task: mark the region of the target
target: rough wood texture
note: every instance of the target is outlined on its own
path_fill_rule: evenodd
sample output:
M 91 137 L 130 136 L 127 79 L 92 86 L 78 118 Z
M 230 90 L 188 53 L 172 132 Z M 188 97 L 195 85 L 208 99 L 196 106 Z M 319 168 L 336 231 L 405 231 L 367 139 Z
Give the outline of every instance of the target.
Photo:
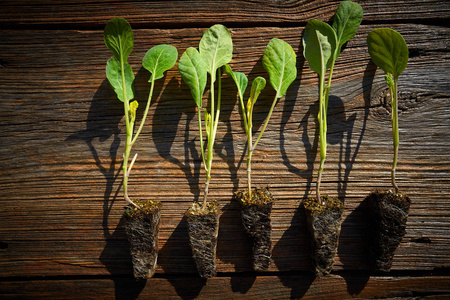
M 317 169 L 315 122 L 317 111 L 317 78 L 302 57 L 301 36 L 306 22 L 312 18 L 328 21 L 340 1 L 208 1 L 112 2 L 68 1 L 62 6 L 50 1 L 2 1 L 0 12 L 0 183 L 0 295 L 6 298 L 64 298 L 83 291 L 97 297 L 153 296 L 157 298 L 229 297 L 270 298 L 329 296 L 339 298 L 411 297 L 450 294 L 449 277 L 441 272 L 450 268 L 450 154 L 450 121 L 449 6 L 446 1 L 360 1 L 365 13 L 364 23 L 354 39 L 350 41 L 336 64 L 330 99 L 328 134 L 329 146 L 322 185 L 323 191 L 346 201 L 337 259 L 331 276 L 315 280 L 305 272 L 311 267 L 304 212 L 299 206 L 300 200 L 312 193 Z M 103 44 L 102 30 L 107 20 L 115 16 L 127 17 L 135 29 L 135 49 L 130 58 L 136 77 L 136 99 L 145 101 L 149 89 L 147 72 L 139 64 L 149 47 L 162 43 L 172 44 L 182 53 L 187 47 L 197 46 L 204 29 L 215 22 L 224 22 L 231 30 L 234 44 L 233 69 L 250 75 L 267 77 L 261 63 L 264 48 L 272 37 L 282 38 L 292 45 L 298 56 L 298 77 L 276 108 L 268 127 L 254 154 L 252 179 L 255 185 L 269 185 L 276 200 L 272 214 L 272 263 L 267 273 L 252 273 L 251 249 L 240 220 L 238 204 L 231 200 L 233 193 L 246 185 L 244 151 L 245 137 L 241 124 L 235 89 L 230 79 L 223 79 L 224 95 L 210 193 L 221 205 L 217 268 L 220 277 L 203 281 L 194 278 L 196 271 L 188 242 L 186 221 L 183 214 L 193 200 L 201 197 L 204 176 L 199 157 L 198 127 L 194 103 L 175 67 L 159 82 L 144 131 L 133 149 L 139 156 L 130 179 L 131 197 L 163 201 L 157 273 L 144 287 L 132 282 L 131 260 L 122 224 L 121 158 L 124 142 L 124 125 L 122 108 L 105 79 L 104 68 L 110 53 Z M 364 200 L 372 189 L 389 189 L 392 152 L 388 95 L 382 74 L 370 61 L 365 42 L 369 30 L 390 26 L 403 34 L 410 50 L 410 61 L 400 80 L 400 155 L 398 169 L 398 184 L 412 199 L 406 234 L 394 257 L 392 277 L 380 277 L 368 273 L 366 230 L 367 207 Z M 254 128 L 260 128 L 274 94 L 268 85 L 257 104 Z

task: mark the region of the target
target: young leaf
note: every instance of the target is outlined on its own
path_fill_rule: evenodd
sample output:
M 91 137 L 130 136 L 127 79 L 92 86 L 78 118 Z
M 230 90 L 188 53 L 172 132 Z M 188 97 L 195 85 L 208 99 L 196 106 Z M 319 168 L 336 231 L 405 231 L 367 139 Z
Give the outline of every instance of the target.
M 305 28 L 304 35 L 302 40 L 304 49 L 304 57 L 307 59 L 309 66 L 312 70 L 320 75 L 325 74 L 326 70 L 330 67 L 334 59 L 336 44 L 336 34 L 332 27 L 326 23 L 314 19 L 308 22 Z
M 363 9 L 358 3 L 350 1 L 343 1 L 339 5 L 334 17 L 334 20 L 332 26 L 336 33 L 337 39 L 337 47 L 335 60 L 340 54 L 342 45 L 354 37 L 362 21 L 363 17 Z
M 205 109 L 204 113 L 205 125 L 206 132 L 208 139 L 210 136 L 210 129 L 211 131 L 210 124 L 211 120 L 211 116 Z
M 263 66 L 268 73 L 270 78 L 270 82 L 273 88 L 277 91 L 276 98 L 281 98 L 285 94 L 287 89 L 297 76 L 296 59 L 296 54 L 290 45 L 284 41 L 276 38 L 273 38 L 266 47 L 263 57 Z
M 216 24 L 205 31 L 200 42 L 199 46 L 199 50 L 200 54 L 203 58 L 206 64 L 208 73 L 210 73 L 212 82 L 216 81 L 215 80 L 216 74 L 216 70 L 220 67 L 230 62 L 232 58 L 233 47 L 232 42 L 231 35 L 229 31 L 224 25 Z
M 121 65 L 118 59 L 114 56 L 109 59 L 107 63 L 106 71 L 106 75 L 108 80 L 116 93 L 119 100 L 123 102 L 124 101 L 123 96 L 123 89 L 121 73 Z M 124 64 L 125 86 L 127 99 L 125 100 L 130 100 L 134 98 L 133 85 L 134 79 L 134 75 L 131 67 L 126 61 Z
M 130 119 L 131 123 L 134 123 L 135 121 L 136 113 L 138 106 L 138 102 L 136 101 L 134 101 L 130 103 L 130 112 L 129 110 L 130 115 Z
M 251 102 L 253 106 L 259 95 L 266 85 L 266 81 L 263 77 L 257 76 L 253 81 L 250 94 L 249 102 Z
M 405 70 L 409 56 L 407 44 L 401 34 L 390 28 L 379 28 L 371 31 L 368 35 L 367 40 L 368 50 L 372 60 L 379 67 L 387 74 L 392 74 L 395 82 L 397 80 L 399 75 Z
M 199 109 L 202 107 L 202 96 L 204 92 L 206 86 L 207 76 L 206 66 L 204 62 L 196 48 L 190 47 L 184 52 L 179 61 L 178 65 L 178 69 L 181 75 L 184 82 L 190 87 L 192 95 Z
M 133 50 L 134 40 L 132 31 L 131 27 L 128 22 L 124 19 L 120 18 L 114 18 L 109 21 L 106 26 L 104 30 L 104 40 L 106 45 L 114 54 L 114 55 L 119 61 L 126 62 L 128 57 Z
M 146 69 L 152 74 L 148 82 L 162 78 L 164 76 L 164 72 L 172 68 L 175 64 L 178 57 L 177 49 L 174 46 L 163 44 L 152 47 L 150 50 L 148 50 L 143 59 L 142 65 Z
M 241 99 L 243 99 L 243 96 L 245 91 L 248 84 L 248 79 L 244 73 L 238 72 L 233 72 L 230 66 L 229 65 L 225 65 L 225 70 L 224 68 L 225 73 L 232 77 L 237 87 L 240 98 Z
M 253 113 L 253 107 L 256 102 L 259 95 L 266 85 L 266 80 L 262 77 L 258 76 L 253 80 L 251 89 L 250 96 L 247 103 L 247 119 L 248 119 L 250 123 L 252 119 L 251 117 Z M 252 125 L 251 123 L 250 126 Z

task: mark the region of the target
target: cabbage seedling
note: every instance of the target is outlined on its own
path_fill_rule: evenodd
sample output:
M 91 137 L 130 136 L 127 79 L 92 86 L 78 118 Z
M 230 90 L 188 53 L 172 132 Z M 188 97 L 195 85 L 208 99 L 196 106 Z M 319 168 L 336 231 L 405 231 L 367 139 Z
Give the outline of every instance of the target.
M 134 39 L 131 26 L 125 19 L 119 18 L 114 18 L 108 22 L 104 30 L 104 41 L 108 49 L 115 55 L 108 60 L 106 68 L 106 76 L 117 95 L 118 99 L 123 102 L 126 127 L 126 136 L 125 147 L 123 155 L 123 185 L 124 197 L 126 201 L 137 208 L 140 208 L 135 202 L 130 199 L 128 192 L 128 180 L 133 166 L 137 157 L 137 152 L 129 164 L 132 147 L 136 141 L 145 123 L 152 97 L 155 81 L 163 77 L 164 72 L 172 68 L 175 64 L 178 57 L 178 53 L 175 47 L 168 45 L 159 45 L 152 48 L 145 54 L 142 64 L 151 74 L 150 80 L 151 84 L 150 91 L 144 113 L 136 133 L 134 133 L 134 129 L 138 104 L 136 100 L 130 102 L 134 97 L 133 85 L 134 79 L 133 71 L 127 60 L 133 49 L 134 43 Z
M 370 32 L 367 39 L 368 50 L 372 60 L 377 66 L 385 72 L 385 80 L 389 88 L 391 99 L 392 114 L 391 115 L 394 153 L 391 174 L 391 181 L 396 193 L 399 193 L 399 189 L 395 181 L 395 172 L 398 158 L 399 140 L 398 111 L 398 76 L 405 70 L 408 60 L 408 56 L 409 56 L 407 44 L 401 34 L 390 28 L 378 28 Z
M 319 203 L 323 206 L 326 202 L 321 198 L 320 191 L 320 187 L 326 156 L 327 142 L 326 138 L 327 128 L 327 117 L 328 101 L 334 66 L 335 62 L 340 55 L 342 46 L 353 37 L 358 29 L 363 17 L 363 11 L 360 5 L 354 2 L 348 1 L 342 1 L 336 12 L 332 26 L 317 20 L 313 20 L 309 21 L 305 29 L 303 39 L 304 55 L 308 62 L 311 69 L 319 75 L 319 112 L 318 117 L 320 142 L 320 162 L 316 186 L 316 192 Z M 328 77 L 326 77 L 328 69 Z
M 266 80 L 262 77 L 255 78 L 252 84 L 250 96 L 245 106 L 243 96 L 248 83 L 248 80 L 244 73 L 237 72 L 233 72 L 227 64 L 225 72 L 231 76 L 236 84 L 238 91 L 244 127 L 247 137 L 247 168 L 248 190 L 248 199 L 252 200 L 251 179 L 251 161 L 253 153 L 267 126 L 276 104 L 281 97 L 284 96 L 288 88 L 295 79 L 297 75 L 296 62 L 296 54 L 290 45 L 282 40 L 275 38 L 270 41 L 265 50 L 263 57 L 263 65 L 270 77 L 270 82 L 276 93 L 269 111 L 259 135 L 253 144 L 252 138 L 253 134 L 252 130 L 253 126 L 253 108 L 262 90 L 266 84 Z
M 369 213 L 370 231 L 371 237 L 369 251 L 372 265 L 376 270 L 385 271 L 389 271 L 392 265 L 394 253 L 406 232 L 406 226 L 411 200 L 407 194 L 400 192 L 395 180 L 395 171 L 397 163 L 399 143 L 398 108 L 398 77 L 405 70 L 408 60 L 408 47 L 403 37 L 397 32 L 389 28 L 379 28 L 370 32 L 367 39 L 368 50 L 373 62 L 385 72 L 385 80 L 390 90 L 392 111 L 391 115 L 394 153 L 391 175 L 391 181 L 394 188 L 394 193 L 390 190 L 385 192 L 373 191 L 367 198 L 367 202 L 370 208 Z
M 204 190 L 202 209 L 207 209 L 207 198 L 210 181 L 216 133 L 219 120 L 221 101 L 221 67 L 231 61 L 233 49 L 232 41 L 230 33 L 224 25 L 217 24 L 205 31 L 199 45 L 199 51 L 192 47 L 188 48 L 183 54 L 179 60 L 178 69 L 185 83 L 190 87 L 192 95 L 197 106 L 198 110 L 199 131 L 201 154 L 203 163 L 206 173 L 206 180 Z M 206 147 L 203 139 L 202 118 L 202 98 L 206 85 L 208 72 L 210 76 L 210 113 L 204 108 L 204 119 L 206 135 Z M 215 92 L 215 84 L 216 80 L 218 85 L 217 98 Z
M 274 198 L 267 188 L 261 189 L 257 188 L 252 193 L 251 178 L 251 163 L 252 155 L 267 126 L 276 104 L 281 97 L 285 95 L 287 89 L 295 79 L 297 74 L 296 63 L 296 55 L 292 48 L 289 44 L 282 40 L 275 38 L 270 41 L 265 50 L 263 57 L 263 65 L 269 74 L 272 87 L 277 90 L 271 106 L 260 133 L 255 142 L 252 141 L 253 135 L 253 109 L 258 97 L 266 84 L 266 80 L 262 77 L 258 77 L 254 79 L 251 87 L 250 96 L 245 106 L 243 96 L 248 83 L 248 80 L 245 74 L 238 72 L 233 72 L 231 68 L 227 65 L 224 71 L 231 76 L 236 84 L 238 91 L 244 127 L 247 137 L 247 165 L 248 191 L 246 195 L 245 191 L 236 191 L 235 198 L 240 205 L 241 217 L 245 229 L 250 238 L 252 246 L 253 258 L 253 269 L 257 271 L 267 270 L 270 266 L 271 250 L 271 232 L 270 215 Z
M 327 139 L 327 117 L 328 101 L 335 62 L 340 55 L 342 46 L 356 34 L 363 17 L 363 10 L 359 4 L 349 1 L 342 1 L 337 9 L 332 26 L 317 20 L 310 20 L 305 29 L 303 40 L 304 55 L 308 62 L 311 69 L 319 75 L 319 111 L 318 115 L 319 133 L 320 162 L 316 186 L 316 198 L 305 199 L 302 203 L 305 208 L 306 218 L 313 245 L 314 272 L 319 276 L 328 274 L 332 269 L 337 249 L 341 225 L 341 220 L 344 207 L 342 202 L 337 197 L 320 196 L 320 185 L 326 157 Z
M 188 227 L 189 240 L 198 271 L 201 277 L 208 278 L 216 275 L 216 254 L 219 223 L 218 206 L 216 202 L 207 203 L 208 190 L 211 178 L 214 144 L 219 120 L 221 101 L 221 85 L 222 67 L 231 61 L 233 49 L 231 34 L 225 26 L 217 24 L 205 31 L 199 45 L 199 51 L 192 47 L 187 49 L 180 58 L 178 66 L 179 71 L 185 83 L 189 86 L 198 110 L 199 132 L 202 161 L 206 172 L 206 179 L 202 204 L 194 202 L 186 212 Z M 206 134 L 206 147 L 203 139 L 202 116 L 202 99 L 206 85 L 208 72 L 210 76 L 210 99 L 209 112 L 204 108 L 204 123 Z M 216 80 L 218 86 L 216 99 L 215 84 Z

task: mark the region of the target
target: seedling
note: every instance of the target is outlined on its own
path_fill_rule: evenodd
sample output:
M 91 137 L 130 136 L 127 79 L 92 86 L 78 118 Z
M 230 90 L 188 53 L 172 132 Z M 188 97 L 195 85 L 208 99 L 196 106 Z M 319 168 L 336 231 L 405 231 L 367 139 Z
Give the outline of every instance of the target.
M 233 72 L 230 66 L 225 66 L 225 72 L 231 76 L 236 84 L 238 91 L 241 108 L 244 127 L 247 137 L 247 168 L 248 190 L 248 199 L 252 200 L 251 175 L 251 161 L 253 153 L 267 126 L 276 104 L 281 97 L 285 95 L 287 89 L 295 79 L 297 75 L 296 62 L 296 54 L 290 45 L 282 40 L 275 38 L 270 41 L 265 50 L 263 57 L 263 65 L 270 77 L 270 82 L 276 93 L 273 101 L 260 133 L 255 142 L 252 141 L 253 133 L 253 109 L 258 97 L 266 84 L 266 80 L 262 77 L 256 77 L 252 84 L 250 96 L 245 106 L 243 96 L 248 83 L 248 80 L 244 73 L 237 72 Z
M 342 46 L 353 37 L 358 29 L 363 17 L 363 11 L 360 5 L 354 2 L 348 1 L 342 1 L 336 12 L 332 26 L 317 20 L 313 20 L 309 21 L 305 29 L 303 39 L 304 55 L 308 62 L 311 69 L 319 75 L 319 106 L 318 121 L 319 125 L 320 161 L 316 186 L 316 192 L 319 203 L 324 207 L 325 201 L 321 198 L 320 191 L 320 187 L 326 156 L 327 142 L 326 138 L 327 130 L 327 117 L 328 101 L 332 78 L 335 62 L 340 55 Z M 326 77 L 328 69 L 328 77 Z
M 372 266 L 379 271 L 389 271 L 392 265 L 395 250 L 399 245 L 406 232 L 406 226 L 411 200 L 407 194 L 400 192 L 395 180 L 395 171 L 397 163 L 399 143 L 398 108 L 398 77 L 405 70 L 408 60 L 408 48 L 406 43 L 401 34 L 389 28 L 379 28 L 370 32 L 367 38 L 368 50 L 373 62 L 385 72 L 385 80 L 389 88 L 391 99 L 392 114 L 391 115 L 394 153 L 391 175 L 391 180 L 394 190 L 382 192 L 376 191 L 370 193 L 366 200 L 369 206 L 369 225 L 371 237 L 369 250 Z
M 104 32 L 104 40 L 107 47 L 113 52 L 114 56 L 109 59 L 107 63 L 106 72 L 107 77 L 110 83 L 117 95 L 118 99 L 124 103 L 124 108 L 126 127 L 126 138 L 125 147 L 123 155 L 123 185 L 124 197 L 127 202 L 138 208 L 138 205 L 129 198 L 128 191 L 128 180 L 133 166 L 137 157 L 137 152 L 134 156 L 129 165 L 128 164 L 132 147 L 136 141 L 145 123 L 152 97 L 155 81 L 163 77 L 164 73 L 175 65 L 178 55 L 176 48 L 169 45 L 159 45 L 152 48 L 146 53 L 142 62 L 144 67 L 152 74 L 150 78 L 151 86 L 145 110 L 138 129 L 134 134 L 134 129 L 138 104 L 136 100 L 130 102 L 134 97 L 133 85 L 134 79 L 134 75 L 132 69 L 127 60 L 133 49 L 134 43 L 133 33 L 131 27 L 127 21 L 121 18 L 114 18 L 107 23 Z
M 231 35 L 227 28 L 222 25 L 217 24 L 205 31 L 199 45 L 199 51 L 192 47 L 187 49 L 180 58 L 178 68 L 183 80 L 190 88 L 198 110 L 199 134 L 202 160 L 206 173 L 206 179 L 202 204 L 194 202 L 186 212 L 188 227 L 189 240 L 198 271 L 201 277 L 208 278 L 216 275 L 216 252 L 219 223 L 218 206 L 216 202 L 207 202 L 208 191 L 211 178 L 214 144 L 219 120 L 221 101 L 221 85 L 222 67 L 231 61 L 233 49 Z M 203 139 L 202 116 L 202 99 L 206 85 L 208 72 L 210 76 L 210 99 L 209 112 L 204 108 L 204 123 L 207 140 L 206 145 Z M 216 100 L 215 87 L 216 80 L 218 85 Z
M 248 191 L 239 191 L 235 193 L 235 198 L 240 205 L 241 217 L 245 230 L 249 236 L 252 247 L 253 257 L 253 269 L 256 271 L 263 271 L 268 269 L 270 265 L 271 251 L 271 231 L 270 216 L 274 199 L 268 188 L 257 188 L 252 192 L 251 177 L 251 162 L 253 153 L 267 126 L 276 104 L 281 97 L 285 95 L 287 89 L 295 79 L 297 74 L 295 53 L 290 45 L 284 41 L 275 38 L 270 41 L 265 50 L 263 57 L 263 65 L 269 74 L 271 84 L 276 91 L 275 96 L 260 133 L 255 142 L 252 141 L 253 135 L 253 110 L 258 97 L 266 84 L 266 80 L 262 77 L 256 77 L 253 81 L 250 93 L 250 96 L 245 106 L 243 98 L 248 82 L 248 80 L 245 74 L 238 72 L 233 72 L 230 66 L 225 66 L 225 72 L 231 76 L 237 86 L 244 127 L 247 137 L 247 175 Z
M 305 29 L 303 40 L 304 55 L 308 62 L 311 69 L 319 75 L 319 111 L 318 115 L 320 160 L 316 186 L 316 198 L 306 198 L 302 203 L 305 209 L 306 220 L 311 237 L 313 255 L 314 271 L 319 276 L 327 274 L 331 272 L 336 254 L 341 226 L 341 220 L 344 207 L 343 203 L 335 197 L 321 196 L 320 187 L 326 156 L 327 142 L 327 116 L 328 102 L 334 66 L 344 44 L 354 37 L 363 17 L 363 10 L 359 4 L 349 1 L 342 1 L 337 9 L 332 26 L 317 20 L 310 20 Z
M 179 71 L 184 81 L 189 86 L 198 109 L 199 133 L 201 153 L 203 163 L 206 173 L 206 179 L 203 197 L 203 203 L 200 209 L 206 210 L 207 206 L 207 199 L 211 175 L 215 138 L 219 120 L 221 101 L 221 68 L 231 61 L 233 49 L 232 41 L 230 33 L 225 26 L 218 24 L 208 29 L 204 34 L 199 45 L 199 51 L 192 47 L 188 48 L 180 58 L 178 66 Z M 206 85 L 208 72 L 210 76 L 210 100 L 209 113 L 206 108 L 203 110 L 206 135 L 207 139 L 206 144 L 206 148 L 203 138 L 202 113 L 202 99 Z M 218 85 L 217 100 L 215 96 L 215 84 L 216 80 Z
M 396 195 L 400 192 L 395 180 L 397 160 L 398 159 L 399 139 L 398 112 L 398 76 L 405 70 L 408 60 L 408 48 L 403 36 L 391 28 L 378 28 L 370 32 L 367 39 L 368 50 L 372 60 L 377 66 L 385 72 L 385 80 L 389 88 L 391 99 L 392 114 L 391 115 L 394 153 L 391 174 L 391 179 Z

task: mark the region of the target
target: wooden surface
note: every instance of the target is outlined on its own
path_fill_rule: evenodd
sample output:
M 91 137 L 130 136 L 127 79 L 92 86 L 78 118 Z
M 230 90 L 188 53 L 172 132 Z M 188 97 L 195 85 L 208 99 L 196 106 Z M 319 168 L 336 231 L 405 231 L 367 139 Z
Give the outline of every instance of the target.
M 0 298 L 202 298 L 305 298 L 450 297 L 450 212 L 450 104 L 449 5 L 447 1 L 359 1 L 365 12 L 363 23 L 354 39 L 349 42 L 336 63 L 330 96 L 328 134 L 328 153 L 322 185 L 324 192 L 346 201 L 338 254 L 332 275 L 315 279 L 309 274 L 310 260 L 304 212 L 299 206 L 300 200 L 313 192 L 317 166 L 315 123 L 317 112 L 317 77 L 309 68 L 302 55 L 301 38 L 304 27 L 311 18 L 328 21 L 340 1 L 97 1 L 65 1 L 63 5 L 48 1 L 2 1 L 0 6 Z M 180 54 L 190 46 L 197 47 L 203 31 L 212 24 L 221 23 L 229 26 L 235 47 L 231 67 L 252 77 L 267 76 L 260 62 L 264 49 L 271 38 L 278 37 L 290 43 L 297 54 L 298 77 L 276 107 L 267 129 L 254 154 L 252 179 L 255 185 L 269 185 L 277 200 L 273 213 L 273 255 L 270 270 L 260 274 L 251 272 L 250 249 L 241 224 L 237 205 L 232 200 L 233 193 L 246 185 L 244 150 L 245 136 L 241 124 L 235 88 L 229 78 L 223 79 L 223 101 L 210 192 L 211 199 L 217 199 L 222 207 L 218 251 L 218 277 L 205 281 L 197 277 L 187 238 L 186 222 L 182 214 L 202 193 L 205 172 L 200 164 L 197 116 L 189 90 L 174 67 L 157 85 L 147 124 L 133 149 L 139 156 L 130 179 L 130 193 L 133 198 L 160 200 L 163 204 L 157 275 L 146 283 L 134 282 L 121 216 L 124 203 L 121 188 L 121 167 L 125 127 L 122 107 L 105 78 L 104 66 L 111 54 L 104 45 L 102 36 L 105 23 L 114 16 L 126 17 L 134 28 L 135 46 L 130 62 L 136 75 L 136 98 L 143 103 L 147 97 L 149 73 L 140 66 L 146 50 L 157 44 L 166 43 L 177 47 Z M 389 189 L 392 154 L 389 103 L 383 75 L 370 60 L 365 41 L 371 29 L 388 26 L 402 33 L 410 49 L 410 59 L 406 70 L 400 77 L 400 155 L 398 169 L 398 184 L 412 199 L 406 235 L 396 253 L 391 274 L 372 274 L 367 267 L 365 223 L 367 211 L 363 200 L 372 189 Z M 259 128 L 266 115 L 274 93 L 268 85 L 257 103 L 254 128 Z

